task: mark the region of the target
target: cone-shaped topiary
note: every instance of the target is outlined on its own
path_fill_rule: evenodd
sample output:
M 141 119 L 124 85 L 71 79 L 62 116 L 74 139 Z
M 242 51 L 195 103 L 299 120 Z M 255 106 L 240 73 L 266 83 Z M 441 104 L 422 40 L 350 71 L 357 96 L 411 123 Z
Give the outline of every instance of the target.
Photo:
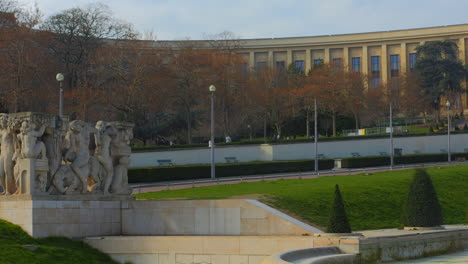
M 434 131 L 433 127 L 431 125 L 429 128 L 429 133 L 433 133 Z
M 424 169 L 418 169 L 415 173 L 414 178 L 410 186 L 406 202 L 403 208 L 402 218 L 402 224 L 407 227 L 433 227 L 443 225 L 443 219 L 441 207 L 435 190 L 429 175 Z
M 468 124 L 466 123 L 465 122 L 463 129 L 464 130 L 468 130 Z
M 351 228 L 348 220 L 340 190 L 338 185 L 336 185 L 335 190 L 335 194 L 334 201 L 329 221 L 327 228 L 327 233 L 351 233 Z

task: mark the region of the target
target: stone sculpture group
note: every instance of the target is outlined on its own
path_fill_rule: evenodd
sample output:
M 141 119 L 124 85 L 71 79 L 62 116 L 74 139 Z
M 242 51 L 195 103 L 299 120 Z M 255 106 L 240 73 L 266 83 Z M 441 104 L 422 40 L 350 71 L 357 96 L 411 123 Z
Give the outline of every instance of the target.
M 128 123 L 98 121 L 95 126 L 79 120 L 70 121 L 66 118 L 43 113 L 28 113 L 0 114 L 0 183 L 2 195 L 18 195 L 22 194 L 39 195 L 95 194 L 112 195 L 118 194 L 127 195 L 131 193 L 131 189 L 128 184 L 128 177 L 127 172 L 130 161 L 131 150 L 129 143 L 133 136 L 133 125 Z

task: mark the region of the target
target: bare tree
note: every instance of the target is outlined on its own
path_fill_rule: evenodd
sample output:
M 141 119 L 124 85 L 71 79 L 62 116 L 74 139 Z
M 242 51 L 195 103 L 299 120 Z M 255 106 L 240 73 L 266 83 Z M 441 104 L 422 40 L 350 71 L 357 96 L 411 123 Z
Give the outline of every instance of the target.
M 94 51 L 105 43 L 109 41 L 120 39 L 133 39 L 137 36 L 131 24 L 121 22 L 114 18 L 111 11 L 106 5 L 100 4 L 90 4 L 84 7 L 78 7 L 65 10 L 48 18 L 41 27 L 41 29 L 54 33 L 54 41 L 51 43 L 50 48 L 55 56 L 64 64 L 69 87 L 74 88 L 82 86 L 86 81 L 88 65 L 88 58 Z

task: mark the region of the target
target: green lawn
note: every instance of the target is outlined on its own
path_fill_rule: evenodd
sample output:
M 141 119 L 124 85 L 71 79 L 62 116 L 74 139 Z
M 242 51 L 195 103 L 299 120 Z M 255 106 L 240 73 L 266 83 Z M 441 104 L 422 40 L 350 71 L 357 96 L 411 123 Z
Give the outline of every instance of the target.
M 139 199 L 169 199 L 173 198 L 196 199 L 220 199 L 243 195 L 261 194 L 265 197 L 263 201 L 283 211 L 288 212 L 318 226 L 326 226 L 329 210 L 333 196 L 335 184 L 339 184 L 342 193 L 353 230 L 399 227 L 400 210 L 411 180 L 414 170 L 402 170 L 400 171 L 381 172 L 368 175 L 362 174 L 356 175 L 325 177 L 313 179 L 297 179 L 223 185 L 146 193 L 135 195 Z M 439 167 L 427 169 L 431 175 L 443 209 L 445 224 L 454 224 L 467 223 L 468 207 L 468 165 L 459 165 L 461 166 Z
M 31 237 L 18 226 L 0 219 L 0 264 L 89 264 L 109 264 L 116 263 L 109 256 L 94 249 L 82 242 L 57 237 L 53 238 L 35 239 Z M 24 245 L 34 245 L 38 247 L 35 251 L 31 251 L 21 246 Z

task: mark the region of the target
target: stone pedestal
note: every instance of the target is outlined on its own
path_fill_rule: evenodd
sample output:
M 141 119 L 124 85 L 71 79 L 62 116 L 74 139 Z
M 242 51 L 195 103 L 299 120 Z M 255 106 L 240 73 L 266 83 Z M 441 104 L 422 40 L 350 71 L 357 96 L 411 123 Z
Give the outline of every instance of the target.
M 110 196 L 96 195 L 57 195 L 53 196 L 49 195 L 12 195 L 12 196 L 0 196 L 0 218 L 18 225 L 22 227 L 25 231 L 34 237 L 63 236 L 73 238 L 79 238 L 91 236 L 117 235 L 121 235 L 121 212 L 122 204 L 133 199 L 126 195 L 114 195 Z
M 47 177 L 47 173 L 49 169 L 48 163 L 48 159 L 28 159 L 24 158 L 18 160 L 18 173 L 20 178 L 19 183 L 19 194 L 29 194 L 33 195 L 46 193 Z

